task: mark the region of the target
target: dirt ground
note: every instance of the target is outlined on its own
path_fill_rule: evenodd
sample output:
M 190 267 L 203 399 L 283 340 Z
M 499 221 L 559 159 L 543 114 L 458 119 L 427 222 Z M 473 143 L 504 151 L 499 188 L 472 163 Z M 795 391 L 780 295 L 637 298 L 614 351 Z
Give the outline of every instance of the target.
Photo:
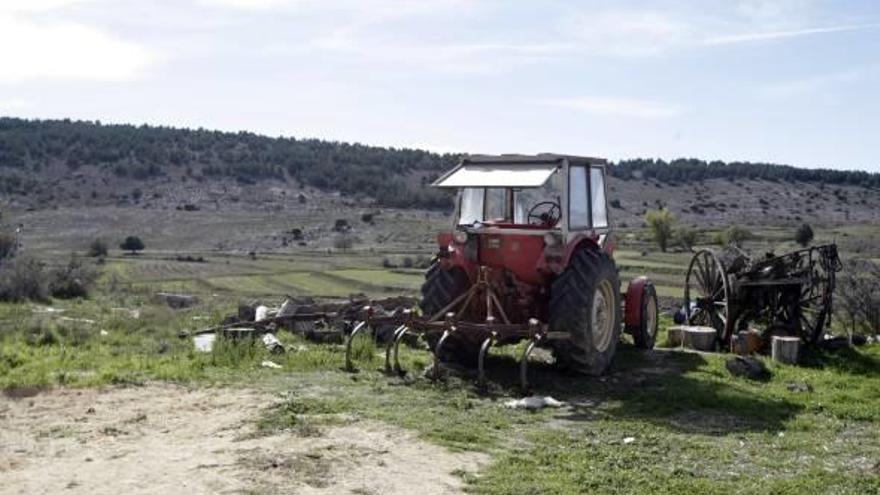
M 383 424 L 364 422 L 324 429 L 306 437 L 292 433 L 254 438 L 253 423 L 262 409 L 276 401 L 273 396 L 245 390 L 224 388 L 192 390 L 172 385 L 151 385 L 143 387 L 92 389 L 58 389 L 26 397 L 0 396 L 0 494 L 68 493 L 73 494 L 160 493 L 290 493 L 313 494 L 348 493 L 417 493 L 421 495 L 460 493 L 463 481 L 452 472 L 482 465 L 485 461 L 482 455 L 455 453 L 417 439 L 412 433 Z

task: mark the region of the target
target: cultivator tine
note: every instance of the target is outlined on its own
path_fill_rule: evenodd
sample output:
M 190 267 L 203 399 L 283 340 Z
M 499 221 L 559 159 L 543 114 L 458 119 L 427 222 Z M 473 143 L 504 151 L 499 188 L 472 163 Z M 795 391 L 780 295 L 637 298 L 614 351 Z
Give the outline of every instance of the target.
M 457 330 L 454 324 L 454 313 L 447 313 L 445 320 L 445 329 L 434 350 L 434 356 L 433 379 L 437 381 L 440 377 L 440 356 L 443 344 L 444 344 L 449 336 Z
M 398 342 L 399 336 L 407 331 L 406 324 L 401 325 L 395 329 L 390 339 L 386 342 L 385 357 L 385 372 L 389 374 L 393 371 L 397 371 L 396 368 L 392 368 L 391 359 L 392 348 L 396 346 L 396 342 Z
M 522 393 L 527 393 L 529 387 L 528 380 L 528 357 L 542 339 L 543 335 L 539 331 L 540 324 L 538 320 L 534 319 L 529 319 L 529 325 L 533 335 L 532 339 L 522 353 L 520 361 L 520 383 Z
M 405 335 L 409 333 L 409 327 L 404 326 L 403 330 L 396 335 L 394 339 L 393 348 L 393 353 L 394 371 L 399 374 L 402 375 L 404 372 L 399 362 L 399 347 L 400 343 Z
M 357 334 L 365 328 L 369 327 L 372 314 L 372 308 L 368 306 L 364 306 L 365 319 L 357 324 L 348 337 L 345 344 L 345 370 L 349 372 L 355 372 L 356 368 L 354 367 L 352 359 L 352 345 Z
M 486 386 L 485 378 L 485 374 L 484 361 L 489 349 L 494 342 L 497 335 L 493 332 L 490 336 L 485 339 L 481 345 L 478 357 L 478 372 L 477 385 L 481 388 Z

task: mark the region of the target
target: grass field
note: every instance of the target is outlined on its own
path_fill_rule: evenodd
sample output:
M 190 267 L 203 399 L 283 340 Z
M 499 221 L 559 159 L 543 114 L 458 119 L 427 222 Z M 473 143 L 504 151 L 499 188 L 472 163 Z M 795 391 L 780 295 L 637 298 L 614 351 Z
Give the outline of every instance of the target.
M 254 419 L 265 435 L 280 429 L 314 435 L 340 425 L 379 420 L 415 431 L 423 438 L 455 450 L 486 452 L 492 460 L 480 473 L 464 475 L 470 491 L 489 494 L 650 493 L 875 493 L 880 487 L 880 346 L 829 353 L 811 353 L 802 367 L 769 364 L 773 378 L 756 382 L 730 376 L 724 368 L 724 357 L 659 350 L 645 353 L 623 344 L 611 372 L 600 380 L 563 374 L 536 355 L 530 376 L 536 392 L 567 402 L 565 407 L 534 412 L 506 409 L 503 401 L 516 396 L 516 363 L 509 352 L 496 352 L 489 362 L 489 389 L 477 390 L 470 377 L 453 375 L 437 383 L 421 377 L 419 371 L 431 361 L 428 352 L 404 347 L 401 360 L 410 372 L 404 379 L 381 374 L 381 356 L 365 339 L 355 348 L 359 374 L 341 372 L 342 346 L 313 344 L 282 332 L 279 337 L 291 348 L 306 346 L 309 350 L 271 356 L 260 346 L 220 342 L 211 353 L 196 353 L 188 340 L 177 339 L 177 332 L 218 321 L 224 307 L 207 305 L 183 313 L 145 304 L 138 320 L 109 308 L 116 304 L 137 305 L 137 296 L 57 304 L 55 315 L 33 306 L 0 304 L 0 388 L 115 385 L 133 386 L 157 379 L 199 386 L 253 387 L 286 395 L 283 402 Z M 261 369 L 259 363 L 267 358 L 279 363 L 282 370 Z
M 293 352 L 272 356 L 260 346 L 221 341 L 211 353 L 195 352 L 190 341 L 176 336 L 182 330 L 194 330 L 218 323 L 239 299 L 254 298 L 275 302 L 290 294 L 342 299 L 355 292 L 377 297 L 418 293 L 422 270 L 381 267 L 383 258 L 424 255 L 430 248 L 379 250 L 369 244 L 343 253 L 312 250 L 248 254 L 210 251 L 150 251 L 138 256 L 113 255 L 106 261 L 96 294 L 89 300 L 54 301 L 51 306 L 32 304 L 0 304 L 0 388 L 10 393 L 23 388 L 115 386 L 134 387 L 152 381 L 169 381 L 193 387 L 217 386 L 255 388 L 285 396 L 280 404 L 251 419 L 265 435 L 280 430 L 319 436 L 338 426 L 378 420 L 416 432 L 421 438 L 454 450 L 484 452 L 490 460 L 477 474 L 460 472 L 470 492 L 490 494 L 664 493 L 804 493 L 855 494 L 880 493 L 880 345 L 829 352 L 810 351 L 800 367 L 767 362 L 773 376 L 757 382 L 731 376 L 724 367 L 725 356 L 661 350 L 640 351 L 623 342 L 609 374 L 598 379 L 569 375 L 548 364 L 549 353 L 537 353 L 530 366 L 534 392 L 564 401 L 565 407 L 530 412 L 505 408 L 504 401 L 519 396 L 514 348 L 494 351 L 489 360 L 489 388 L 477 390 L 471 376 L 454 374 L 437 383 L 422 377 L 421 371 L 432 361 L 428 351 L 403 347 L 401 359 L 409 373 L 403 378 L 381 373 L 382 350 L 363 340 L 355 347 L 360 373 L 342 372 L 343 347 L 333 344 L 314 344 L 282 331 L 278 336 Z M 647 273 L 670 301 L 680 297 L 690 253 L 655 251 L 638 231 L 615 253 L 623 281 Z M 150 301 L 158 290 L 197 294 L 202 302 L 197 307 L 177 312 Z M 755 228 L 759 238 L 750 242 L 756 251 L 790 245 L 784 230 Z M 842 227 L 824 235 L 873 240 L 878 228 Z M 179 253 L 205 257 L 205 263 L 177 261 Z M 279 370 L 261 368 L 260 363 L 268 358 L 283 367 Z M 877 253 L 846 251 L 845 256 L 877 257 Z M 138 319 L 123 309 L 139 309 Z

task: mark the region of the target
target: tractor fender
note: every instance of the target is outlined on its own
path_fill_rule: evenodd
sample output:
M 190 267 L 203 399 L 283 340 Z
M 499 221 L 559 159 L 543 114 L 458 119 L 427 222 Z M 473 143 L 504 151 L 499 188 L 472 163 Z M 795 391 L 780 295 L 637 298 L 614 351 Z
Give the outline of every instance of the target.
M 455 242 L 452 232 L 442 232 L 437 235 L 438 250 L 436 258 L 444 269 L 449 269 L 453 267 L 460 267 L 467 275 L 472 284 L 476 279 L 476 275 L 478 270 L 478 266 L 475 262 L 468 259 L 464 251 L 464 246 Z
M 640 327 L 642 323 L 642 310 L 644 298 L 646 297 L 646 289 L 651 283 L 646 276 L 640 276 L 631 281 L 628 286 L 624 299 L 624 305 L 625 311 L 624 318 L 624 322 L 626 330 L 636 329 Z
M 582 249 L 601 250 L 598 241 L 598 237 L 594 235 L 580 234 L 575 237 L 567 244 L 563 258 L 562 268 L 567 267 L 575 253 L 576 253 Z

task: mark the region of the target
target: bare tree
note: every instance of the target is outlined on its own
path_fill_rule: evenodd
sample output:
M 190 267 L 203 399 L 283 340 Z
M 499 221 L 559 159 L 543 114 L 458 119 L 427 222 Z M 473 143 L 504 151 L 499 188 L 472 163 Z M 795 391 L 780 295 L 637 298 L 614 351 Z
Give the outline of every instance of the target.
M 873 334 L 880 334 L 880 266 L 870 261 L 864 260 L 850 260 L 844 263 L 844 267 L 839 276 L 836 291 L 838 296 L 836 300 L 847 319 L 846 323 L 852 333 Z

